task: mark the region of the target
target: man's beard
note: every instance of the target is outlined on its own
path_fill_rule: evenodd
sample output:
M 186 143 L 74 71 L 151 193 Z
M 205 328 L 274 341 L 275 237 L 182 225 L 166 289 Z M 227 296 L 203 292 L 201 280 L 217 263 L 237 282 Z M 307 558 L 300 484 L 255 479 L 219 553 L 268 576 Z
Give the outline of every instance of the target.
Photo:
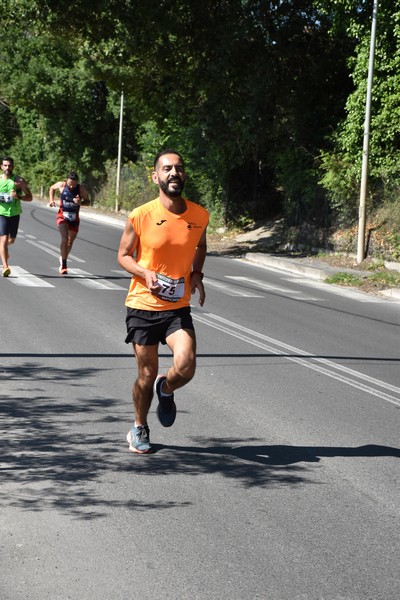
M 171 198 L 177 197 L 181 196 L 184 186 L 184 182 L 180 179 L 173 179 L 172 183 L 173 182 L 175 186 L 174 189 L 169 189 L 169 185 L 171 182 L 171 180 L 167 181 L 168 182 L 162 181 L 159 182 L 160 189 L 165 193 L 165 195 Z

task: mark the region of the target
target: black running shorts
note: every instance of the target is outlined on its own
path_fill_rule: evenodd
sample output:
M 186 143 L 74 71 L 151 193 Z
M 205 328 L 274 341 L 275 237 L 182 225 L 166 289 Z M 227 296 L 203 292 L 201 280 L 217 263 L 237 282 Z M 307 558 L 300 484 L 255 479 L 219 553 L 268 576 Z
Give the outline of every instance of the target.
M 159 343 L 166 344 L 166 338 L 176 331 L 183 329 L 190 330 L 194 330 L 190 307 L 186 307 L 175 310 L 159 311 L 148 311 L 133 309 L 128 307 L 126 319 L 127 331 L 126 343 L 136 343 L 140 345 L 155 345 Z
M 19 228 L 20 215 L 13 216 L 7 217 L 0 214 L 0 236 L 4 236 L 6 235 L 13 239 L 17 238 L 18 226 Z

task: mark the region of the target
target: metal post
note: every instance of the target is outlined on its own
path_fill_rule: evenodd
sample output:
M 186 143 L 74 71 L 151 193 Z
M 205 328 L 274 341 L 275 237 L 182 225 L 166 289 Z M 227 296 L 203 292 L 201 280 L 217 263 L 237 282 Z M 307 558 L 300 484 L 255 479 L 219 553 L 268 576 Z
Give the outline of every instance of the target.
M 117 167 L 116 186 L 116 194 L 115 211 L 118 212 L 119 208 L 120 183 L 121 166 L 122 144 L 123 120 L 124 95 L 122 90 L 121 95 L 120 111 L 119 132 L 118 155 Z
M 368 73 L 367 91 L 364 130 L 362 166 L 360 193 L 359 216 L 357 253 L 357 263 L 359 264 L 365 259 L 365 239 L 366 217 L 366 202 L 367 190 L 368 168 L 370 132 L 371 108 L 371 100 L 374 65 L 376 34 L 376 28 L 378 8 L 378 0 L 374 0 L 373 9 L 371 31 L 370 49 Z

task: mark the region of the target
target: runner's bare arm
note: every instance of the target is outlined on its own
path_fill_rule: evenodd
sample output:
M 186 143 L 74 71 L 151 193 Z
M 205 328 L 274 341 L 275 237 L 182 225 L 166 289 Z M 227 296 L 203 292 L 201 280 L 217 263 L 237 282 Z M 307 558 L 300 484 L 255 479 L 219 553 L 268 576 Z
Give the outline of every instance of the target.
M 207 250 L 207 226 L 204 230 L 197 246 L 193 262 L 193 270 L 201 272 L 205 261 Z
M 191 277 L 191 291 L 193 295 L 197 289 L 199 292 L 199 302 L 200 306 L 203 306 L 206 298 L 205 289 L 202 280 L 202 275 L 201 275 L 206 256 L 207 248 L 207 242 L 206 238 L 207 228 L 205 228 L 199 242 L 194 256 L 192 272 Z
M 85 186 L 81 184 L 80 187 L 80 194 L 81 204 L 84 205 L 90 205 L 90 200 L 89 193 L 86 187 L 87 186 Z
M 49 206 L 55 206 L 55 192 L 56 190 L 60 190 L 65 186 L 66 182 L 64 181 L 59 181 L 52 185 L 49 190 Z
M 20 196 L 19 197 L 20 200 L 27 201 L 32 201 L 32 194 L 26 182 L 23 178 L 19 177 L 18 176 L 15 180 L 15 185 L 16 183 L 17 188 L 21 189 L 24 195 Z
M 129 273 L 135 276 L 139 276 L 145 280 L 147 288 L 152 292 L 156 292 L 160 287 L 155 273 L 140 266 L 133 257 L 134 251 L 136 250 L 139 240 L 137 235 L 130 220 L 127 220 L 124 231 L 122 235 L 118 252 L 118 262 L 121 267 Z

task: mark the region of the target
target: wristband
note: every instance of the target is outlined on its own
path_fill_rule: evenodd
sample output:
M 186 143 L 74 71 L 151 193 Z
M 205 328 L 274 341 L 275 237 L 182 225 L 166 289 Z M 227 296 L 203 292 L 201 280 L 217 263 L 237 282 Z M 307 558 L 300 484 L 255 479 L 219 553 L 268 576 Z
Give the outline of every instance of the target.
M 204 276 L 204 273 L 198 270 L 193 270 L 191 273 L 191 275 L 195 274 L 199 274 L 201 276 L 201 280 L 203 280 Z

